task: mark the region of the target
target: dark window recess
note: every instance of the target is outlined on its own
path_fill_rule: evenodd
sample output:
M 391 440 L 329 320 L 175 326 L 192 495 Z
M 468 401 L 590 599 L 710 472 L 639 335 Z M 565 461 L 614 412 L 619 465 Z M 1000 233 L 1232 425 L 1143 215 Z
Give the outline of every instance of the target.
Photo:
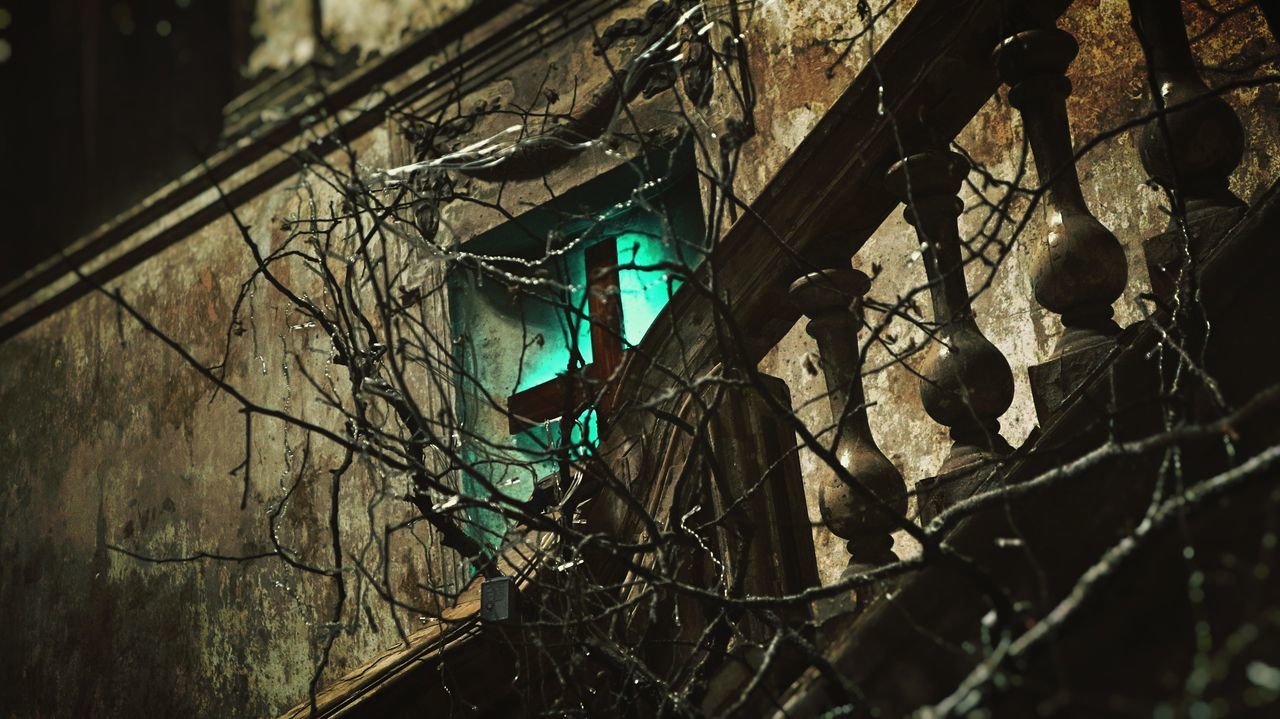
M 456 380 L 458 420 L 462 427 L 461 453 L 493 486 L 520 498 L 528 498 L 539 481 L 559 471 L 557 451 L 580 453 L 595 442 L 610 416 L 612 380 L 627 353 L 638 344 L 682 282 L 673 266 L 697 267 L 704 243 L 699 196 L 691 158 L 676 152 L 684 161 L 659 166 L 655 181 L 641 181 L 634 165 L 617 169 L 537 210 L 466 243 L 465 251 L 481 259 L 460 262 L 450 270 L 450 304 L 459 374 Z M 471 519 L 483 542 L 496 548 L 506 527 L 498 515 L 476 509 Z M 643 204 L 628 201 L 637 186 L 648 186 L 650 195 Z M 463 491 L 483 497 L 483 485 L 463 477 Z M 521 257 L 523 262 L 488 260 L 484 257 Z
M 1 233 L 0 284 L 11 280 L 194 167 L 217 148 L 222 126 L 222 109 L 244 82 L 238 73 L 248 54 L 252 3 L 243 0 L 175 2 L 171 0 L 43 0 L 39 2 L 4 2 L 11 19 L 1 35 L 10 48 L 0 73 L 0 197 L 6 227 Z

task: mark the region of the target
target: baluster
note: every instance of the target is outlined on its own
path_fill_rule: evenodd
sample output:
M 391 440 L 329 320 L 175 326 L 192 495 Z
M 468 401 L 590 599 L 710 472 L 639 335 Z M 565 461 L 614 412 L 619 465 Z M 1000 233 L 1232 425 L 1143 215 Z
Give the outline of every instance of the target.
M 973 473 L 980 465 L 1011 450 L 999 434 L 999 418 L 1013 401 L 1013 375 L 1008 363 L 998 349 L 986 339 L 976 325 L 964 274 L 956 220 L 963 206 L 957 195 L 968 169 L 963 157 L 951 152 L 931 151 L 910 156 L 893 165 L 885 176 L 889 190 L 907 205 L 904 215 L 917 231 L 927 274 L 936 332 L 921 367 L 921 398 L 928 415 L 949 429 L 954 444 L 938 476 L 921 484 L 921 516 L 928 520 L 937 508 L 963 496 L 972 488 Z
M 1144 129 L 1139 146 L 1143 166 L 1155 182 L 1179 195 L 1185 205 L 1189 221 L 1217 211 L 1241 209 L 1245 204 L 1229 190 L 1228 180 L 1243 157 L 1244 131 L 1238 117 L 1227 102 L 1207 86 L 1199 76 L 1187 36 L 1180 0 L 1130 0 L 1133 28 L 1143 48 L 1158 97 L 1157 104 L 1172 111 L 1150 121 Z
M 1071 34 L 1055 27 L 1019 32 L 998 45 L 993 55 L 1001 80 L 1009 85 L 1008 100 L 1021 113 L 1025 133 L 1031 146 L 1040 183 L 1046 187 L 1045 203 L 1048 211 L 1047 239 L 1034 255 L 1033 288 L 1037 303 L 1060 316 L 1064 330 L 1047 362 L 1028 368 L 1036 410 L 1044 423 L 1109 351 L 1110 341 L 1120 330 L 1113 320 L 1113 303 L 1120 297 L 1127 283 L 1127 262 L 1123 248 L 1115 236 L 1092 215 L 1084 200 L 1074 158 L 1066 101 L 1073 86 L 1064 73 L 1077 54 L 1078 46 Z
M 857 335 L 862 322 L 861 297 L 869 290 L 870 280 L 863 272 L 845 267 L 811 273 L 799 278 L 790 287 L 791 296 L 809 320 L 807 331 L 816 340 L 836 431 L 834 449 L 840 465 L 884 503 L 884 507 L 878 507 L 854 491 L 835 474 L 827 475 L 819 489 L 819 503 L 822 520 L 832 533 L 844 540 L 851 557 L 846 574 L 896 561 L 891 533 L 896 527 L 886 510 L 904 515 L 906 509 L 906 488 L 901 474 L 879 449 L 871 433 L 866 412 Z
M 1130 0 L 1132 27 L 1143 48 L 1156 97 L 1156 109 L 1171 108 L 1146 124 L 1139 143 L 1140 160 L 1153 181 L 1170 191 L 1185 212 L 1187 234 L 1183 233 L 1177 214 L 1171 218 L 1168 230 L 1143 244 L 1154 292 L 1167 299 L 1173 295 L 1178 269 L 1187 251 L 1197 260 L 1242 214 L 1246 205 L 1229 190 L 1229 178 L 1243 157 L 1244 129 L 1229 104 L 1204 83 L 1196 69 L 1179 0 Z
M 1024 130 L 1031 146 L 1040 183 L 1048 188 L 1045 199 L 1049 214 L 1047 242 L 1034 263 L 1033 288 L 1038 304 L 1060 316 L 1065 330 L 1053 351 L 1052 359 L 1117 335 L 1119 328 L 1112 319 L 1112 304 L 1120 297 L 1127 283 L 1127 265 L 1124 251 L 1116 237 L 1093 216 L 1084 200 L 1075 164 L 1066 104 L 1072 85 L 1064 73 L 1078 52 L 1078 45 L 1069 33 L 1057 28 L 1024 31 L 1005 40 L 994 53 L 1001 80 L 1009 85 L 1008 101 L 1022 114 Z

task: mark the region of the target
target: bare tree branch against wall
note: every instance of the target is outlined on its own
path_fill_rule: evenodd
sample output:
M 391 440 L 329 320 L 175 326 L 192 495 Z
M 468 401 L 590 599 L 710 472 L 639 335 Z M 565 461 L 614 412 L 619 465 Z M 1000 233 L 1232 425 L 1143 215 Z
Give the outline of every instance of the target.
M 333 646 L 372 618 L 369 602 L 385 604 L 401 640 L 446 616 L 469 588 L 515 576 L 521 602 L 512 617 L 486 624 L 513 676 L 493 677 L 495 697 L 532 714 L 587 716 L 875 716 L 885 687 L 858 659 L 879 623 L 907 620 L 945 658 L 950 684 L 923 683 L 906 709 L 920 716 L 1079 715 L 1098 699 L 1053 673 L 1072 662 L 1072 628 L 1108 611 L 1112 588 L 1147 577 L 1161 547 L 1178 547 L 1190 634 L 1167 639 L 1191 658 L 1143 668 L 1165 684 L 1163 693 L 1116 698 L 1096 715 L 1223 716 L 1275 707 L 1279 697 L 1277 598 L 1272 571 L 1277 511 L 1276 377 L 1254 376 L 1258 391 L 1242 402 L 1223 340 L 1238 328 L 1213 269 L 1273 208 L 1273 190 L 1245 205 L 1226 185 L 1242 151 L 1197 155 L 1186 122 L 1218 123 L 1244 93 L 1275 94 L 1274 52 L 1221 65 L 1179 66 L 1158 3 L 1131 3 L 1148 62 L 1141 111 L 1074 141 L 1066 118 L 1081 114 L 1066 74 L 1077 47 L 1055 12 L 983 2 L 954 22 L 998 35 L 1001 89 L 991 110 L 1016 127 L 998 156 L 907 110 L 943 92 L 881 63 L 894 21 L 910 11 L 892 2 L 858 4 L 859 26 L 828 40 L 834 69 L 866 57 L 893 157 L 867 157 L 887 185 L 849 188 L 906 205 L 912 251 L 886 260 L 838 237 L 797 239 L 758 208 L 777 200 L 745 180 L 762 125 L 755 28 L 777 3 L 671 0 L 592 29 L 600 82 L 562 85 L 553 69 L 532 95 L 498 98 L 464 72 L 442 96 L 395 108 L 390 119 L 410 153 L 401 167 L 370 167 L 350 141 L 328 154 L 297 153 L 300 170 L 279 235 L 263 236 L 226 201 L 253 270 L 242 282 L 216 357 L 186 348 L 115 289 L 99 285 L 127 317 L 175 351 L 214 395 L 234 400 L 244 418 L 244 462 L 233 470 L 245 505 L 261 451 L 283 452 L 288 473 L 271 488 L 267 550 L 233 557 L 214 548 L 158 557 L 118 541 L 112 549 L 142 562 L 278 562 L 333 583 L 310 685 L 309 713 L 322 714 Z M 1128 148 L 1136 129 L 1167 213 L 1168 286 L 1139 289 L 1118 239 L 1086 206 L 1076 165 Z M 1057 398 L 1009 407 L 1027 364 L 1009 361 L 989 339 L 997 327 L 1008 277 L 1027 277 L 1039 320 L 1062 337 L 1038 364 L 1074 381 Z M 762 369 L 770 332 L 744 321 L 743 276 L 792 293 L 779 314 L 803 322 L 818 344 L 798 365 L 825 383 L 821 395 L 802 397 Z M 285 342 L 284 365 L 261 369 L 321 404 L 323 412 L 256 400 L 228 380 L 228 364 L 271 341 Z M 943 468 L 922 477 L 893 446 L 880 408 L 897 401 L 928 412 Z M 280 522 L 311 482 L 328 497 L 301 521 L 328 538 L 324 555 L 301 555 Z M 552 188 L 554 172 L 593 163 L 613 174 L 604 207 Z M 737 227 L 762 226 L 781 265 L 744 269 L 730 254 Z M 630 335 L 621 276 L 664 298 L 646 336 Z M 1197 49 L 1253 6 L 1186 6 Z M 1239 513 L 1254 552 L 1221 564 L 1223 514 Z M 1071 536 L 1054 522 L 1089 514 L 1071 502 L 1137 513 Z M 943 576 L 964 620 L 913 615 Z M 394 541 L 417 542 L 431 574 L 408 591 Z M 1044 548 L 1040 518 L 1082 556 L 1055 562 Z M 812 538 L 835 534 L 836 569 L 819 578 Z M 317 140 L 342 136 L 343 114 L 316 116 L 308 132 Z M 472 236 L 467 213 L 486 213 L 505 234 Z M 286 327 L 255 314 L 265 301 L 288 307 Z M 802 485 L 821 486 L 821 506 L 806 514 Z M 542 209 L 524 205 L 528 183 L 543 185 Z M 1214 603 L 1229 590 L 1247 607 L 1236 614 Z M 348 525 L 343 506 L 362 508 L 360 530 Z M 680 207 L 696 185 L 696 223 Z M 338 449 L 340 462 L 317 459 L 319 445 Z M 285 429 L 269 442 L 260 435 L 267 420 Z M 888 381 L 913 388 L 884 397 Z

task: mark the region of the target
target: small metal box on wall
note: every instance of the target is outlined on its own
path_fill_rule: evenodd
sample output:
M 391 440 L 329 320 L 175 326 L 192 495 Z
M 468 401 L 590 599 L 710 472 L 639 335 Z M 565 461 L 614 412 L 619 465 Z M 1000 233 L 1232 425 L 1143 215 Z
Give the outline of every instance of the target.
M 502 576 L 488 579 L 481 585 L 481 618 L 488 622 L 508 622 L 514 618 L 518 610 L 518 590 L 514 578 Z

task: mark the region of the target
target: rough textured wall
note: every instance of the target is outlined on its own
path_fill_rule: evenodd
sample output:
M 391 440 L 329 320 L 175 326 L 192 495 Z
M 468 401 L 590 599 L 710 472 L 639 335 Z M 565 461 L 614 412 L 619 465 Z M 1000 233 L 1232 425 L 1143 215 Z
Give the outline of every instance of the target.
M 308 455 L 302 430 L 259 417 L 254 418 L 250 487 L 242 510 L 243 474 L 230 474 L 244 459 L 244 421 L 234 400 L 219 395 L 175 354 L 96 294 L 46 319 L 0 347 L 0 460 L 11 472 L 0 495 L 0 624 L 10 628 L 0 638 L 0 671 L 15 679 L 0 686 L 0 707 L 19 716 L 271 716 L 303 700 L 327 633 L 339 632 L 326 678 L 338 677 L 400 641 L 394 621 L 412 632 L 421 617 L 410 611 L 392 613 L 368 585 L 350 571 L 348 607 L 339 626 L 332 625 L 333 582 L 277 561 L 148 563 L 108 549 L 109 545 L 154 557 L 188 557 L 200 552 L 242 556 L 271 550 L 268 516 L 279 509 L 279 540 L 305 562 L 329 568 L 332 547 L 327 525 L 331 471 L 343 458 L 333 444 L 313 439 Z M 240 285 L 253 271 L 253 259 L 230 218 L 222 218 L 110 283 L 144 315 L 210 366 L 220 361 Z M 240 313 L 245 331 L 232 333 L 226 380 L 254 400 L 341 432 L 340 416 L 324 406 L 302 371 L 345 389 L 345 370 L 330 363 L 331 345 L 275 292 L 259 281 Z M 532 107 L 554 83 L 565 94 L 556 109 L 566 108 L 575 88 L 588 87 L 608 77 L 608 69 L 591 51 L 592 28 L 586 28 L 464 100 Z M 358 466 L 345 480 L 340 498 L 345 552 L 364 555 L 376 569 L 382 527 L 410 516 L 408 505 L 387 498 L 407 488 Z M 326 184 L 303 174 L 258 196 L 237 210 L 261 249 L 278 247 L 288 233 L 283 224 L 338 199 Z M 390 554 L 396 600 L 431 608 L 433 597 L 420 586 L 457 573 L 457 554 L 432 552 L 425 527 L 397 535 Z M 598 147 L 548 178 L 507 187 L 503 201 L 523 210 L 622 163 L 622 156 Z M 355 143 L 362 171 L 372 172 L 409 161 L 392 130 L 377 130 Z M 448 207 L 442 241 L 473 236 L 503 219 L 475 203 Z M 286 264 L 283 279 L 320 297 L 320 289 L 299 266 Z M 438 284 L 438 263 L 422 261 L 410 272 L 425 288 Z M 510 126 L 513 115 L 500 113 L 475 129 L 482 134 Z M 279 500 L 298 477 L 301 487 L 282 510 Z M 497 186 L 474 188 L 481 200 L 497 195 Z M 597 24 L 643 12 L 629 7 Z M 658 124 L 651 110 L 640 108 L 641 120 Z M 168 216 L 143 233 L 173 224 Z M 393 22 L 375 11 L 372 20 Z
M 328 519 L 330 471 L 343 459 L 339 449 L 320 439 L 308 445 L 301 430 L 255 416 L 247 502 L 241 507 L 243 474 L 229 474 L 245 457 L 244 422 L 235 401 L 219 395 L 173 352 L 117 311 L 108 299 L 95 294 L 0 345 L 0 458 L 9 473 L 0 495 L 0 625 L 0 671 L 12 678 L 0 687 L 0 705 L 8 716 L 267 716 L 304 699 L 325 633 L 339 630 L 331 671 L 341 673 L 399 640 L 386 604 L 355 576 L 343 627 L 332 627 L 333 581 L 288 567 L 276 558 L 232 564 L 208 560 L 154 565 L 110 550 L 109 544 L 154 557 L 180 557 L 202 552 L 237 555 L 270 551 L 268 515 L 279 508 L 278 540 L 304 562 L 332 567 Z M 230 218 L 224 218 L 112 283 L 144 315 L 209 365 L 219 362 L 239 286 L 250 275 L 253 260 Z M 330 346 L 320 329 L 306 326 L 289 304 L 259 281 L 241 313 L 245 333 L 233 336 L 226 379 L 254 401 L 340 431 L 336 414 L 320 402 L 300 370 L 344 387 L 343 369 L 329 364 Z M 405 504 L 388 501 L 369 509 L 380 493 L 403 488 L 358 466 L 346 476 L 340 495 L 345 551 L 365 554 L 374 568 L 383 523 L 407 517 Z M 312 186 L 322 204 L 328 196 L 323 185 L 300 177 L 261 196 L 238 211 L 260 246 L 278 245 L 286 234 L 281 223 L 304 207 L 304 184 Z M 405 532 L 392 543 L 393 585 L 399 599 L 427 607 L 433 599 L 417 585 L 456 557 L 428 554 Z M 357 147 L 370 163 L 388 163 L 386 133 L 374 132 Z M 309 276 L 282 264 L 281 278 L 305 290 Z M 299 489 L 281 510 L 279 504 L 288 486 L 300 479 Z M 411 631 L 416 616 L 402 611 L 398 619 Z
M 757 2 L 743 6 L 744 38 L 751 68 L 756 101 L 755 118 L 758 136 L 748 148 L 750 162 L 743 163 L 734 189 L 748 202 L 753 200 L 855 76 L 862 71 L 871 55 L 915 4 L 913 0 L 873 0 L 868 3 L 869 15 L 860 16 L 856 2 Z
M 1115 0 L 1076 3 L 1058 25 L 1074 34 L 1082 50 L 1068 72 L 1075 88 L 1068 107 L 1076 147 L 1150 110 L 1145 65 L 1139 44 L 1130 29 L 1127 3 Z M 1044 206 L 1032 210 L 1032 218 L 993 277 L 981 263 L 970 263 L 968 277 L 971 292 L 990 279 L 992 285 L 974 301 L 979 327 L 1003 353 L 1014 370 L 1016 392 L 1013 404 L 1001 419 L 1002 433 L 1016 448 L 1037 424 L 1025 368 L 1047 359 L 1061 328 L 1058 318 L 1036 305 L 1030 286 L 1031 250 L 1045 238 Z M 1164 196 L 1149 186 L 1135 146 L 1141 128 L 1134 128 L 1105 141 L 1080 160 L 1078 167 L 1085 198 L 1095 214 L 1124 245 L 1129 263 L 1128 289 L 1115 306 L 1117 320 L 1123 327 L 1143 317 L 1136 298 L 1150 287 L 1140 243 L 1165 229 Z M 937 472 L 950 445 L 945 429 L 926 416 L 918 396 L 919 383 L 907 367 L 892 366 L 865 379 L 870 421 L 879 446 L 904 474 L 909 487 Z M 872 275 L 880 267 L 869 297 L 890 305 L 925 280 L 913 229 L 895 212 L 856 256 L 854 265 Z M 1232 189 L 1246 201 L 1276 180 L 1272 161 L 1280 136 L 1274 113 L 1278 95 L 1276 86 L 1231 92 L 1228 99 L 1240 115 L 1248 137 L 1244 161 L 1233 177 Z M 958 136 L 956 143 L 1000 178 L 1013 178 L 1022 149 L 1022 132 L 1017 112 L 1009 108 L 1001 89 Z M 1226 69 L 1249 67 L 1278 51 L 1255 8 L 1228 15 L 1222 25 L 1196 42 L 1193 49 L 1201 63 Z M 804 355 L 816 351 L 801 322 L 761 365 L 762 370 L 785 378 L 809 426 L 830 426 L 826 402 L 807 402 L 825 392 L 825 382 L 804 369 Z M 820 527 L 814 531 L 821 575 L 828 580 L 838 576 L 848 558 L 842 543 Z M 978 207 L 976 188 L 983 184 L 975 172 L 963 194 L 967 210 L 960 220 L 962 236 L 973 237 L 986 216 Z M 925 342 L 924 333 L 899 319 L 888 332 L 896 337 L 895 351 Z M 1209 19 L 1187 5 L 1194 36 L 1209 29 Z M 888 352 L 877 346 L 869 353 L 869 370 L 891 362 Z M 780 157 L 786 147 L 780 143 L 753 148 L 767 157 Z M 1205 79 L 1214 86 L 1242 76 L 1210 71 Z M 806 452 L 801 463 L 807 476 L 823 471 Z M 807 28 L 798 28 L 784 46 L 804 45 Z M 1243 77 L 1275 72 L 1275 64 L 1268 62 L 1244 73 Z M 895 547 L 900 555 L 918 551 L 904 536 Z M 811 496 L 811 517 L 817 521 L 816 496 Z M 1022 185 L 1036 186 L 1033 168 Z M 923 318 L 930 317 L 927 299 L 921 299 Z M 984 190 L 991 200 L 1001 196 L 995 188 Z M 1019 212 L 1026 211 L 1026 201 L 1012 205 Z M 878 323 L 883 317 L 872 312 L 868 320 Z M 785 116 L 788 110 L 779 108 L 774 117 Z

